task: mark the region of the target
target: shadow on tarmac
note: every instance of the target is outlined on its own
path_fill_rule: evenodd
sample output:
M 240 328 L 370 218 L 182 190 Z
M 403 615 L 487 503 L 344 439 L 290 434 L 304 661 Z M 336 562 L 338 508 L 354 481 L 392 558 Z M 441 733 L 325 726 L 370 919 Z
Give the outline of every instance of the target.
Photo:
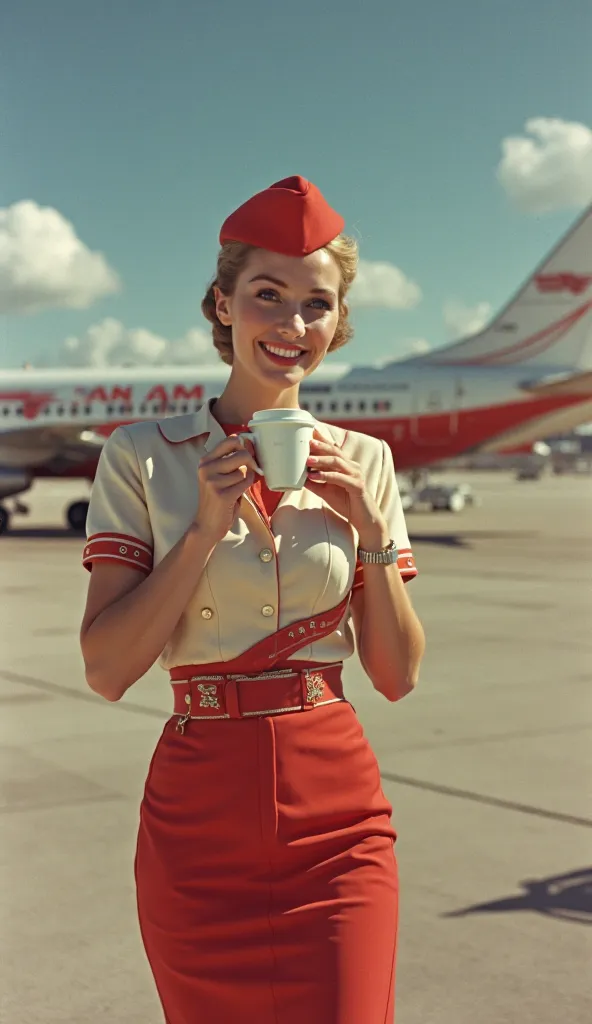
M 446 918 L 456 918 L 481 913 L 500 913 L 522 911 L 532 911 L 551 917 L 576 923 L 592 925 L 592 866 L 563 874 L 536 880 L 529 879 L 520 883 L 524 891 L 521 894 L 471 906 L 441 915 Z
M 472 542 L 479 541 L 518 539 L 532 540 L 534 535 L 532 530 L 518 531 L 482 531 L 478 530 L 453 533 L 425 533 L 415 532 L 410 529 L 409 536 L 411 544 L 426 544 L 439 545 L 444 547 L 469 549 L 473 546 Z

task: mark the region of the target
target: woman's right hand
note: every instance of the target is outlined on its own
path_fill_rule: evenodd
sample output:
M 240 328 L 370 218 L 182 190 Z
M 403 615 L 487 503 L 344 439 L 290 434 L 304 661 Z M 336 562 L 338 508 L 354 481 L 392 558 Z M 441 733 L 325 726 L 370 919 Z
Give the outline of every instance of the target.
M 202 533 L 216 543 L 223 538 L 231 527 L 236 515 L 240 498 L 261 472 L 251 451 L 243 445 L 237 435 L 231 435 L 218 444 L 212 452 L 202 457 L 198 469 L 199 492 L 198 505 L 195 522 Z

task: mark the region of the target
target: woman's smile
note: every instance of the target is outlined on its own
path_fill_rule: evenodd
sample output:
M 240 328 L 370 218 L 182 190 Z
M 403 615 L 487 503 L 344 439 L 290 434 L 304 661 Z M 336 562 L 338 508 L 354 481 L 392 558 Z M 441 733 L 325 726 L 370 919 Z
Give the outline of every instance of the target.
M 306 351 L 303 347 L 290 344 L 279 344 L 260 341 L 259 346 L 272 363 L 276 365 L 292 366 L 297 364 Z

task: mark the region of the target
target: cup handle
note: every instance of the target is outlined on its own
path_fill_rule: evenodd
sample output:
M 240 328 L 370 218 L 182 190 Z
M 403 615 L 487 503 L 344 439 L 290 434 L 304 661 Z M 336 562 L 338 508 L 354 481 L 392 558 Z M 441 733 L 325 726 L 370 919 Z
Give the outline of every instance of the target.
M 256 455 L 256 450 L 255 437 L 251 432 L 247 431 L 245 432 L 239 432 L 237 435 L 238 440 L 243 448 L 246 448 L 245 441 L 248 440 L 252 442 Z M 261 469 L 256 460 L 257 469 L 260 475 L 263 475 L 264 473 L 263 469 Z M 257 455 L 256 458 L 257 461 Z

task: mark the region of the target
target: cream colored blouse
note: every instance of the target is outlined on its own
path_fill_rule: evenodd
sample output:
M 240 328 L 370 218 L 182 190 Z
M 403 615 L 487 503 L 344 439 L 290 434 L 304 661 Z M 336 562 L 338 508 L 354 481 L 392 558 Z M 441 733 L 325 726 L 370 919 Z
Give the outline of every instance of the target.
M 355 577 L 357 536 L 351 525 L 308 489 L 285 493 L 268 523 L 248 495 L 243 496 L 233 526 L 215 548 L 196 589 L 159 660 L 163 669 L 231 660 L 274 631 L 306 617 L 317 618 L 339 604 L 351 590 Z M 204 452 L 211 452 L 226 434 L 211 412 L 210 401 L 194 414 L 118 427 L 103 446 L 91 495 L 83 563 L 89 569 L 98 561 L 119 562 L 148 575 L 183 535 L 194 518 L 199 504 L 198 463 Z M 405 580 L 417 574 L 410 546 L 390 449 L 385 443 L 365 434 L 318 422 L 318 431 L 361 465 L 370 490 L 388 524 L 399 553 L 399 568 Z M 327 638 L 319 639 L 292 655 L 293 659 L 328 663 L 343 660 L 355 653 L 351 615 L 347 610 L 338 628 Z

